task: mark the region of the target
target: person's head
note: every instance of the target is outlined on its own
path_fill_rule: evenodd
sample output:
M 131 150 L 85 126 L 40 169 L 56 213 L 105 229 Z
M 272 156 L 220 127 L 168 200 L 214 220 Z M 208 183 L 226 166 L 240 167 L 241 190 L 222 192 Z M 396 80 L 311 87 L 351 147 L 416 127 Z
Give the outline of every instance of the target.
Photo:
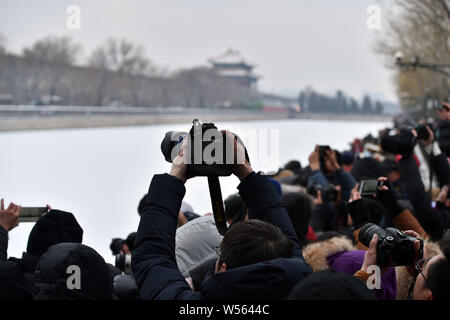
M 41 217 L 39 219 L 33 227 L 29 235 L 27 247 L 27 253 L 40 256 L 51 246 L 57 244 L 65 242 L 80 243 L 82 242 L 83 230 L 80 226 L 72 213 L 56 210 L 51 210 Z
M 437 114 L 443 121 L 450 122 L 450 103 L 447 101 L 443 101 L 440 107 L 437 108 Z
M 312 206 L 311 201 L 309 197 L 303 194 L 297 193 L 288 193 L 283 195 L 281 199 L 283 204 L 284 205 L 292 223 L 297 236 L 301 244 L 306 244 L 306 236 L 312 211 Z
M 289 170 L 293 172 L 296 172 L 302 169 L 301 164 L 298 160 L 290 160 L 284 167 L 284 169 Z
M 367 179 L 376 179 L 381 176 L 386 176 L 385 172 L 381 165 L 378 161 L 373 158 L 363 158 L 356 161 L 351 170 L 351 174 L 357 182 Z
M 293 255 L 293 245 L 289 239 L 285 236 L 279 228 L 269 223 L 259 220 L 254 219 L 250 220 L 237 222 L 228 229 L 221 243 L 215 270 L 216 273 L 223 272 L 227 270 L 268 260 L 279 258 L 291 258 Z
M 244 202 L 241 198 L 239 194 L 233 194 L 228 197 L 224 202 L 224 208 L 225 218 L 230 224 L 237 220 L 237 221 L 246 219 L 247 217 L 247 208 Z
M 124 243 L 126 246 L 128 250 L 129 251 L 124 253 L 130 254 L 133 251 L 135 242 L 136 235 L 137 233 L 135 232 L 133 232 L 129 234 L 125 240 Z
M 423 260 L 423 263 L 418 262 L 418 272 L 413 291 L 413 298 L 416 300 L 450 300 L 450 233 L 448 232 L 441 241 L 441 253 L 428 260 L 427 259 Z
M 383 160 L 381 164 L 384 171 L 385 171 L 386 175 L 386 177 L 392 182 L 396 182 L 399 178 L 400 180 L 400 170 L 399 166 L 395 160 L 387 158 L 388 159 Z
M 40 300 L 108 300 L 112 299 L 113 293 L 113 275 L 102 257 L 92 248 L 82 244 L 74 243 L 60 243 L 49 248 L 41 257 L 37 265 L 34 275 L 34 285 L 35 299 Z

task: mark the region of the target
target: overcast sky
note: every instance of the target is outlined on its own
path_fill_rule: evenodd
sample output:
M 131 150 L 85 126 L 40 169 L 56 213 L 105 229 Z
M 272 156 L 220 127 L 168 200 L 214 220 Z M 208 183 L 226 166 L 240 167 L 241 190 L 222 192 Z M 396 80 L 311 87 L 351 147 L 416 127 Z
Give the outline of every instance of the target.
M 255 72 L 262 76 L 258 89 L 269 92 L 293 94 L 309 85 L 321 92 L 332 94 L 338 89 L 359 99 L 365 92 L 385 100 L 396 101 L 391 74 L 383 65 L 383 58 L 372 52 L 376 36 L 382 35 L 383 30 L 369 30 L 366 26 L 368 6 L 376 4 L 375 0 L 176 0 L 0 0 L 0 31 L 7 39 L 7 47 L 10 51 L 18 53 L 37 39 L 50 35 L 69 35 L 84 48 L 79 61 L 84 61 L 92 49 L 109 37 L 123 37 L 143 45 L 152 61 L 169 69 L 207 64 L 207 59 L 221 54 L 229 47 L 239 50 L 250 61 L 257 65 Z M 70 5 L 78 5 L 81 9 L 81 30 L 68 30 L 66 26 L 67 15 L 66 8 Z

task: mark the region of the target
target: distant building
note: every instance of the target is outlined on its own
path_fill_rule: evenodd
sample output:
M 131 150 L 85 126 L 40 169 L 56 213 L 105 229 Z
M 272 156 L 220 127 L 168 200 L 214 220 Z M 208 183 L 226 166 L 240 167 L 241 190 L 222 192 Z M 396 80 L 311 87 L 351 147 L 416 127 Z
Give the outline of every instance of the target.
M 208 59 L 213 69 L 218 75 L 231 79 L 235 80 L 241 86 L 247 89 L 254 90 L 256 91 L 257 87 L 257 82 L 259 77 L 253 73 L 254 65 L 247 62 L 240 53 L 238 50 L 228 49 L 225 53 L 217 57 Z

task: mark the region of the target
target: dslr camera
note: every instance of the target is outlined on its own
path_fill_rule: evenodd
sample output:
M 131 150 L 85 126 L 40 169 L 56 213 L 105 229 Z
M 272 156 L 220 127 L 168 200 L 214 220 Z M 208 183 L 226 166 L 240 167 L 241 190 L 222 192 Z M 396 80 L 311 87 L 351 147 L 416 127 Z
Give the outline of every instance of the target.
M 179 154 L 181 145 L 186 138 L 188 138 L 188 156 L 186 157 L 187 163 L 187 175 L 191 177 L 200 176 L 227 176 L 231 175 L 234 163 L 234 145 L 227 142 L 226 133 L 219 131 L 213 123 L 200 123 L 198 119 L 195 119 L 189 132 L 181 132 L 171 131 L 166 133 L 161 145 L 161 149 L 166 161 L 172 163 L 174 158 Z M 246 149 L 245 156 L 248 162 L 249 161 Z M 235 135 L 238 142 L 242 144 L 239 138 Z
M 171 131 L 166 133 L 161 144 L 161 149 L 166 161 L 172 163 L 175 157 L 179 155 L 183 141 L 187 138 L 187 155 L 183 155 L 187 168 L 187 177 L 206 176 L 208 180 L 210 195 L 215 223 L 219 233 L 224 235 L 228 227 L 226 222 L 220 185 L 219 176 L 227 176 L 231 175 L 235 162 L 234 145 L 234 141 L 227 141 L 226 132 L 219 131 L 213 123 L 200 123 L 198 119 L 194 119 L 193 124 L 189 132 L 179 132 Z M 244 146 L 245 154 L 245 159 L 241 159 L 237 154 L 237 162 L 242 164 L 245 160 L 250 163 L 246 148 Z M 243 146 L 242 142 L 238 136 L 234 135 L 237 142 Z
M 337 200 L 338 193 L 334 185 L 330 184 L 324 186 L 316 182 L 310 182 L 307 188 L 307 192 L 312 196 L 317 198 L 319 189 L 321 192 L 323 202 L 333 202 Z
M 393 266 L 404 266 L 413 265 L 415 261 L 423 258 L 423 240 L 415 238 L 415 237 L 408 235 L 402 231 L 395 228 L 387 228 L 384 230 L 377 225 L 372 223 L 366 223 L 361 229 L 359 233 L 359 239 L 365 246 L 369 247 L 370 242 L 375 234 L 379 237 L 377 248 L 377 263 L 380 267 Z M 420 249 L 418 253 L 414 250 L 414 243 L 417 239 L 420 241 Z

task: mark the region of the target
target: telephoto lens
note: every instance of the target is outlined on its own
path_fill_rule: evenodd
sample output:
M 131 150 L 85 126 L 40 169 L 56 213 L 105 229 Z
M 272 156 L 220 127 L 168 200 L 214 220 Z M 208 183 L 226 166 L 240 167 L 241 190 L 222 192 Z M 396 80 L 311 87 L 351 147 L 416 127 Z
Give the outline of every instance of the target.
M 127 274 L 132 274 L 131 265 L 131 254 L 118 254 L 116 255 L 115 266 L 122 271 Z

